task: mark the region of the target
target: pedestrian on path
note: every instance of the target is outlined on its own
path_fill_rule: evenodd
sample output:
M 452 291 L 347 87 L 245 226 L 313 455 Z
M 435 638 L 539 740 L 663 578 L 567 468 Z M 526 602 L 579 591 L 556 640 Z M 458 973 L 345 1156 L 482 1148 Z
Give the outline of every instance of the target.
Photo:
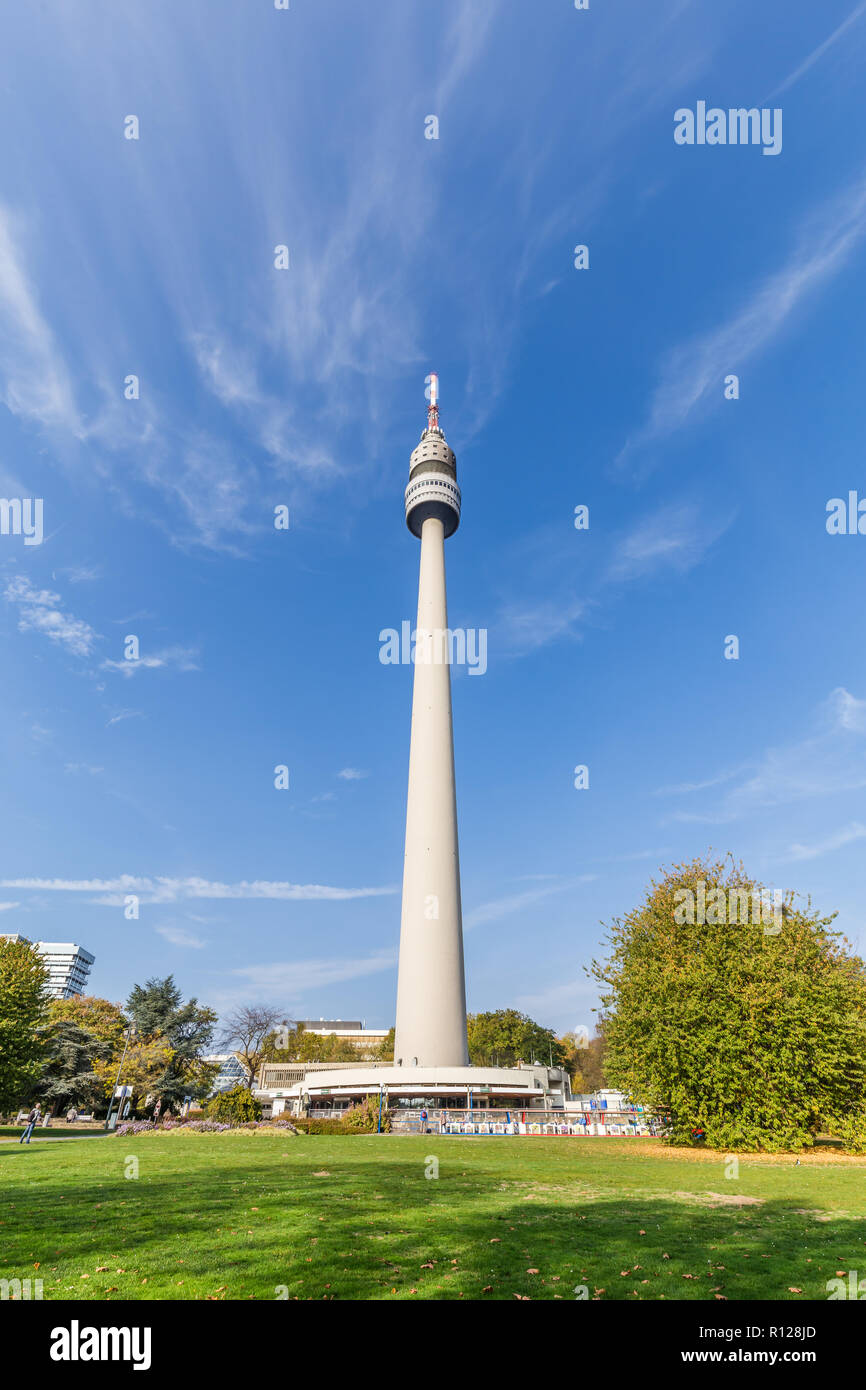
M 27 1125 L 20 1138 L 18 1143 L 25 1142 L 29 1144 L 33 1130 L 40 1119 L 41 1113 L 41 1108 L 38 1102 L 29 1113 L 27 1119 Z

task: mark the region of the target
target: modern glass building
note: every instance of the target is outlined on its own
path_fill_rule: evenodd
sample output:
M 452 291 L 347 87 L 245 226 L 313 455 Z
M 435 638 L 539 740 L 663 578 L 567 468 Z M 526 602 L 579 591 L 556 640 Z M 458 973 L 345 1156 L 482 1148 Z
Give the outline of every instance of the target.
M 219 1092 L 231 1089 L 238 1084 L 247 1084 L 249 1077 L 248 1071 L 235 1052 L 208 1054 L 202 1057 L 202 1062 L 218 1065 L 219 1070 L 214 1080 L 209 1096 L 213 1096 Z

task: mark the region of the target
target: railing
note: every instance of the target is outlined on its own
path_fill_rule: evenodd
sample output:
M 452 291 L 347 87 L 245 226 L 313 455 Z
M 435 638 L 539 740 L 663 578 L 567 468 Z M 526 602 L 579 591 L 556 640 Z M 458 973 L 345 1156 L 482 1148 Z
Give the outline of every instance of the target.
M 613 1137 L 657 1133 L 658 1125 L 654 1117 L 630 1111 L 591 1111 L 587 1125 L 583 1123 L 585 1113 L 575 1111 L 523 1108 L 518 1106 L 489 1109 L 428 1109 L 427 1125 L 422 1129 L 420 1111 L 400 1108 L 390 1110 L 392 1130 L 400 1133 L 461 1134 L 499 1134 L 503 1133 L 580 1135 L 598 1136 L 600 1132 Z

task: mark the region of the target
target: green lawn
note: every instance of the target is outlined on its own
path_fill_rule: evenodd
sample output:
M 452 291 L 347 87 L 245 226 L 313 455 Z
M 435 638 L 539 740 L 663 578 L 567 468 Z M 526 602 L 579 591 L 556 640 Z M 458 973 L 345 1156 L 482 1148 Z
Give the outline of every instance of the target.
M 579 1283 L 602 1299 L 827 1299 L 826 1281 L 841 1270 L 866 1270 L 866 1161 L 834 1158 L 739 1158 L 739 1180 L 726 1177 L 724 1155 L 667 1151 L 654 1141 L 603 1139 L 465 1139 L 432 1137 L 308 1137 L 266 1132 L 214 1136 L 175 1133 L 36 1146 L 0 1145 L 0 1278 L 43 1278 L 45 1299 L 274 1299 L 283 1285 L 291 1298 L 574 1298 Z M 439 1160 L 439 1179 L 425 1177 L 430 1154 Z

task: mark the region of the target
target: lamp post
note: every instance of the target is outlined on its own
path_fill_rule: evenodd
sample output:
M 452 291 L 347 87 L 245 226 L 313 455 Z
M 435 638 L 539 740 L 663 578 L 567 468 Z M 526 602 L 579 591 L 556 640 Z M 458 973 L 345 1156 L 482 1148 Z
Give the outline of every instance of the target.
M 379 1106 L 377 1132 L 381 1134 L 383 1101 L 384 1097 L 384 1085 L 380 1081 L 379 1090 Z
M 105 1127 L 106 1131 L 113 1127 L 111 1122 L 113 1103 L 118 1086 L 130 1039 L 135 1035 L 135 1027 L 134 1023 L 130 1023 L 127 1028 L 125 1036 L 125 1044 L 113 1090 L 110 1099 L 108 1113 L 106 1118 Z M 119 1116 L 122 1105 L 118 1105 L 118 1114 Z M 116 1127 L 117 1117 L 115 1117 L 115 1125 Z

